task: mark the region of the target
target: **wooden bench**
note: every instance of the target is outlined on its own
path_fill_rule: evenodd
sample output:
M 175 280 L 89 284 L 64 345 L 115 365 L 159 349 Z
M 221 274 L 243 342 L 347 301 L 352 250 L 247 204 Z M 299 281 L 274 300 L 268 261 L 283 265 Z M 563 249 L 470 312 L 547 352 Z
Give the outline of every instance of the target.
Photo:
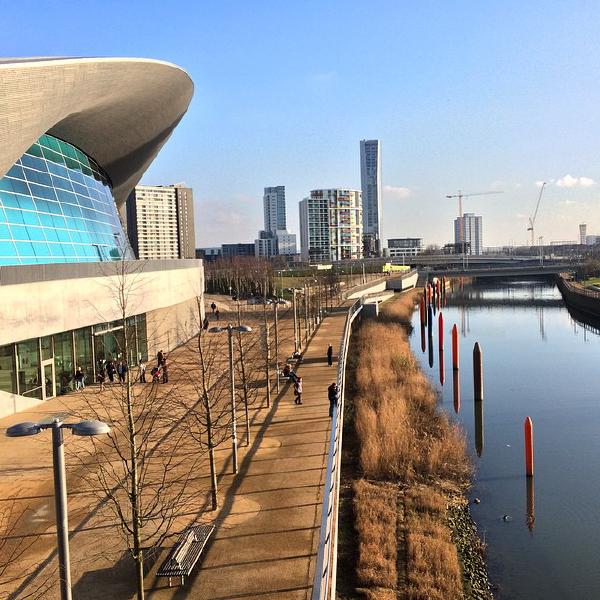
M 190 527 L 184 531 L 157 572 L 157 577 L 169 577 L 169 587 L 171 587 L 171 577 L 180 577 L 181 585 L 184 585 L 184 578 L 189 575 L 198 561 L 207 542 L 216 527 L 213 523 Z

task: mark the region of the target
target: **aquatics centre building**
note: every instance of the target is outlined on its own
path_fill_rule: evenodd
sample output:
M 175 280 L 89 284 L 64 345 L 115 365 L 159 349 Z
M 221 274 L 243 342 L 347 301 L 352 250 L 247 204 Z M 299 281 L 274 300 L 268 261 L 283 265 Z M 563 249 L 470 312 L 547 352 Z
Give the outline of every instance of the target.
M 114 358 L 125 358 L 131 366 L 161 350 L 168 351 L 194 334 L 203 315 L 198 314 L 198 299 L 203 293 L 203 269 L 201 260 L 168 260 L 136 261 L 123 228 L 126 199 L 186 112 L 193 93 L 193 83 L 185 71 L 172 64 L 155 60 L 108 58 L 39 58 L 0 60 L 0 206 L 0 418 L 74 389 L 74 371 L 81 366 L 88 383 L 94 382 L 98 361 Z M 128 357 L 123 356 L 123 315 L 132 333 Z M 115 300 L 115 289 L 128 289 L 126 305 Z

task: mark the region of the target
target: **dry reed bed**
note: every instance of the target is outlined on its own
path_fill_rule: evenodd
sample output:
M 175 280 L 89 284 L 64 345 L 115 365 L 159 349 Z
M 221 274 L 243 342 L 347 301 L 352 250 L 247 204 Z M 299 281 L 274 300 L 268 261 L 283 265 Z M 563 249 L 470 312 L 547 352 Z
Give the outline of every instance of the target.
M 412 354 L 408 340 L 409 322 L 419 295 L 415 290 L 384 306 L 379 319 L 363 323 L 352 342 L 355 358 L 353 407 L 360 470 L 364 478 L 354 483 L 355 526 L 358 536 L 357 578 L 365 597 L 380 600 L 390 597 L 391 592 L 400 592 L 410 600 L 451 600 L 463 597 L 460 565 L 446 517 L 449 492 L 456 493 L 468 482 L 471 471 L 466 452 L 464 435 L 436 406 L 436 395 Z M 405 541 L 397 548 L 397 534 Z M 402 517 L 398 532 L 396 523 L 398 514 Z M 403 503 L 403 511 L 398 513 L 397 503 Z M 404 573 L 398 573 L 398 565 L 403 565 Z

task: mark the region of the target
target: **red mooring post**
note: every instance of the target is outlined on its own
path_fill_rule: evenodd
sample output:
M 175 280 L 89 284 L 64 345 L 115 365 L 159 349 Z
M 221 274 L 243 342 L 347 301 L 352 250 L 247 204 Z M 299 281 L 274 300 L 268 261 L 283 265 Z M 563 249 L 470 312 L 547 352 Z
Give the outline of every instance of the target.
M 454 323 L 452 330 L 452 361 L 454 370 L 459 370 L 459 342 L 457 325 Z
M 526 475 L 529 477 L 533 477 L 534 473 L 533 438 L 533 426 L 531 418 L 529 416 L 525 418 L 524 424 L 525 446 Z
M 478 342 L 476 342 L 473 351 L 473 370 L 474 392 L 474 401 L 483 401 L 483 376 L 482 353 Z
M 444 323 L 443 314 L 444 313 L 440 312 L 438 318 L 438 333 L 439 351 L 443 351 L 444 349 Z
M 420 301 L 420 323 L 422 327 L 425 325 L 425 302 L 423 296 Z

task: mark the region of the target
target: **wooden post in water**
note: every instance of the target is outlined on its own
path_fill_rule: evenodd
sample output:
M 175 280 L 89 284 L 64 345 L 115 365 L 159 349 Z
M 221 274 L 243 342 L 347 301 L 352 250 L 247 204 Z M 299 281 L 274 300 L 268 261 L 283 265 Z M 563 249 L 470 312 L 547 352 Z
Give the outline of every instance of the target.
M 439 376 L 440 384 L 443 386 L 445 382 L 445 370 L 444 351 L 440 349 L 439 354 Z
M 459 370 L 459 342 L 457 325 L 454 323 L 452 330 L 452 356 L 453 370 Z
M 484 397 L 483 390 L 483 376 L 482 353 L 478 342 L 476 342 L 473 351 L 473 369 L 474 391 L 474 401 L 482 401 Z
M 439 313 L 438 322 L 438 336 L 439 348 L 438 348 L 440 352 L 443 352 L 444 348 L 444 324 L 443 313 L 441 312 Z
M 420 303 L 420 323 L 422 327 L 425 325 L 425 318 L 426 320 L 425 311 L 425 305 L 424 298 L 421 298 Z
M 531 418 L 529 416 L 525 418 L 524 425 L 525 447 L 526 473 L 527 477 L 533 477 L 534 473 L 534 466 L 533 443 L 533 426 Z

